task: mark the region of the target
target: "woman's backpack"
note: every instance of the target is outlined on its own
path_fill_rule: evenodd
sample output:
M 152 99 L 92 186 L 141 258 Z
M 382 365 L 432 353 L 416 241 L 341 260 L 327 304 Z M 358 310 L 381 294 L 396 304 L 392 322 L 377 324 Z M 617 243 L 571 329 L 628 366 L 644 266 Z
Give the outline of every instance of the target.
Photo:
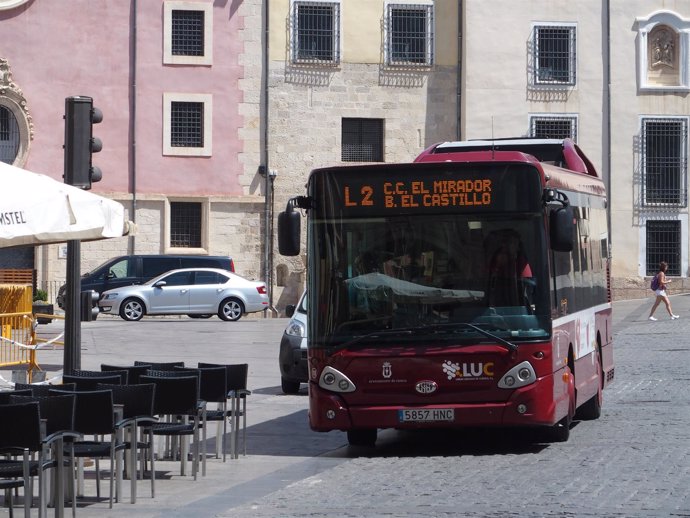
M 652 289 L 651 290 L 655 291 L 659 289 L 659 283 L 658 274 L 652 278 L 650 288 Z

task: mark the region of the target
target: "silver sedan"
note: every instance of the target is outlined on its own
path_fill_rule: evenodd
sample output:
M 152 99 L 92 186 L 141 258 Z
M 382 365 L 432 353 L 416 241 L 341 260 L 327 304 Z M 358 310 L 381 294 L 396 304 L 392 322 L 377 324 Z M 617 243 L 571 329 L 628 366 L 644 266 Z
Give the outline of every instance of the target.
M 145 315 L 164 315 L 185 314 L 194 318 L 206 318 L 216 314 L 222 319 L 228 321 L 238 321 L 244 313 L 263 311 L 268 308 L 268 297 L 265 283 L 246 279 L 223 269 L 203 268 L 189 268 L 169 271 L 141 285 L 133 285 L 105 291 L 98 302 L 100 312 L 117 315 L 128 321 L 138 321 Z

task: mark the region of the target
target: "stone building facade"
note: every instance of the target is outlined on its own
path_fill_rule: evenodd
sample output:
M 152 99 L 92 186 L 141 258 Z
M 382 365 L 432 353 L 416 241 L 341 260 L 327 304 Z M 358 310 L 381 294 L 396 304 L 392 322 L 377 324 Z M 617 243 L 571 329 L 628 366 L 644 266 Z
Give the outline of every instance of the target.
M 526 3 L 507 0 L 181 0 L 110 2 L 106 0 L 71 0 L 67 2 L 0 0 L 0 25 L 4 32 L 0 69 L 0 130 L 5 118 L 10 123 L 7 142 L 0 142 L 0 159 L 58 178 L 63 170 L 64 97 L 89 94 L 105 115 L 97 130 L 105 148 L 96 157 L 104 177 L 92 190 L 122 202 L 139 229 L 136 236 L 82 244 L 82 271 L 118 254 L 179 252 L 232 255 L 239 274 L 271 283 L 273 306 L 279 310 L 297 300 L 305 281 L 305 257 L 282 258 L 275 247 L 275 218 L 290 197 L 302 194 L 310 170 L 318 167 L 369 162 L 408 162 L 430 144 L 447 140 L 517 136 L 573 137 L 588 155 L 609 187 L 612 289 L 616 298 L 648 296 L 649 277 L 660 259 L 670 261 L 676 289 L 690 290 L 687 179 L 690 72 L 690 6 L 683 0 L 534 0 Z M 43 285 L 62 284 L 66 273 L 63 244 L 0 253 L 0 268 L 29 263 Z M 172 112 L 178 104 L 203 107 L 203 141 L 191 146 L 174 145 Z M 171 232 L 181 209 L 192 205 L 195 213 L 195 242 L 172 243 Z M 203 33 L 195 55 L 174 49 L 175 22 L 190 25 Z M 79 30 L 64 32 L 54 30 L 58 20 L 66 20 Z
M 18 148 L 0 145 L 3 161 L 58 178 L 62 177 L 65 97 L 88 94 L 104 115 L 103 122 L 94 127 L 94 134 L 102 140 L 104 149 L 93 158 L 103 172 L 103 181 L 93 185 L 93 191 L 123 203 L 138 232 L 130 237 L 87 243 L 81 246 L 81 270 L 87 271 L 113 256 L 135 253 L 191 253 L 232 256 L 239 274 L 255 279 L 264 278 L 264 241 L 265 185 L 259 173 L 261 154 L 261 102 L 263 1 L 217 2 L 206 0 L 121 1 L 77 0 L 62 2 L 0 0 L 0 26 L 3 30 L 3 78 L 12 78 L 13 88 L 3 87 L 0 93 L 0 123 L 9 125 L 9 141 L 18 141 Z M 0 250 L 0 268 L 35 268 L 38 285 L 53 294 L 65 280 L 66 245 L 47 245 L 28 250 Z M 55 30 L 70 24 L 71 31 Z
M 351 165 L 359 163 L 356 157 L 348 155 L 346 130 L 349 124 L 378 125 L 384 134 L 372 145 L 380 147 L 381 155 L 365 158 L 388 162 L 409 162 L 426 147 L 434 143 L 457 138 L 456 96 L 458 92 L 458 3 L 450 1 L 428 1 L 340 0 L 312 2 L 296 0 L 272 0 L 270 4 L 270 29 L 268 97 L 268 155 L 269 167 L 276 172 L 275 211 L 281 211 L 290 197 L 303 194 L 309 173 L 314 168 L 333 165 Z M 292 258 L 279 256 L 276 246 L 275 264 L 276 278 L 275 307 L 296 302 L 306 279 L 304 248 L 302 257 Z M 417 55 L 403 63 L 392 60 L 389 33 L 397 15 L 409 23 L 408 29 L 424 40 L 416 49 Z M 322 55 L 313 55 L 302 37 L 309 39 L 309 18 L 326 23 L 334 44 L 333 49 L 317 39 L 311 42 L 323 51 Z
M 463 139 L 516 135 L 573 137 L 604 177 L 609 193 L 612 293 L 615 298 L 636 298 L 650 295 L 649 280 L 661 260 L 669 261 L 674 291 L 688 291 L 688 213 L 687 178 L 690 45 L 690 4 L 681 1 L 661 2 L 654 0 L 586 0 L 575 2 L 540 0 L 528 2 L 464 0 L 462 13 L 464 33 L 462 128 Z

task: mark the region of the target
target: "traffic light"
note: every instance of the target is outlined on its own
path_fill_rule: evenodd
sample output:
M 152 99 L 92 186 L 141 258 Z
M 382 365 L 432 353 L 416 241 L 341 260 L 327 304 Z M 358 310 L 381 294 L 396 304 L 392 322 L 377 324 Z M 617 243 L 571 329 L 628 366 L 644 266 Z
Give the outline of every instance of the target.
M 92 154 L 101 151 L 102 143 L 100 139 L 93 136 L 93 124 L 100 123 L 103 119 L 102 111 L 93 106 L 93 98 L 84 96 L 73 96 L 65 98 L 65 132 L 64 155 L 64 177 L 65 183 L 85 189 L 91 189 L 91 183 L 101 181 L 102 174 L 100 169 L 92 165 Z
M 81 291 L 81 298 L 80 302 L 81 310 L 81 321 L 89 321 L 96 320 L 99 313 L 98 301 L 100 297 L 99 293 L 93 290 Z

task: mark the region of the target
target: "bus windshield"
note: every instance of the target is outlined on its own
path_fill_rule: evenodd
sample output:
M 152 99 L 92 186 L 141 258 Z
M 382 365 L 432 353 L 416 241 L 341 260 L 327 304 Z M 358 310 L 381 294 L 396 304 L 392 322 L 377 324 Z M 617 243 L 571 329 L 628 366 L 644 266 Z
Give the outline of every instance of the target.
M 515 343 L 546 339 L 551 334 L 548 271 L 543 218 L 541 212 L 511 212 L 499 214 L 386 215 L 379 217 L 312 220 L 311 267 L 318 282 L 308 288 L 314 318 L 310 319 L 311 347 L 336 347 L 356 339 L 358 345 L 369 347 L 389 347 L 393 341 L 397 344 L 433 342 L 434 346 L 462 343 L 486 343 L 492 341 L 466 324 L 472 324 L 501 338 Z M 416 332 L 397 334 L 391 331 L 411 328 Z

